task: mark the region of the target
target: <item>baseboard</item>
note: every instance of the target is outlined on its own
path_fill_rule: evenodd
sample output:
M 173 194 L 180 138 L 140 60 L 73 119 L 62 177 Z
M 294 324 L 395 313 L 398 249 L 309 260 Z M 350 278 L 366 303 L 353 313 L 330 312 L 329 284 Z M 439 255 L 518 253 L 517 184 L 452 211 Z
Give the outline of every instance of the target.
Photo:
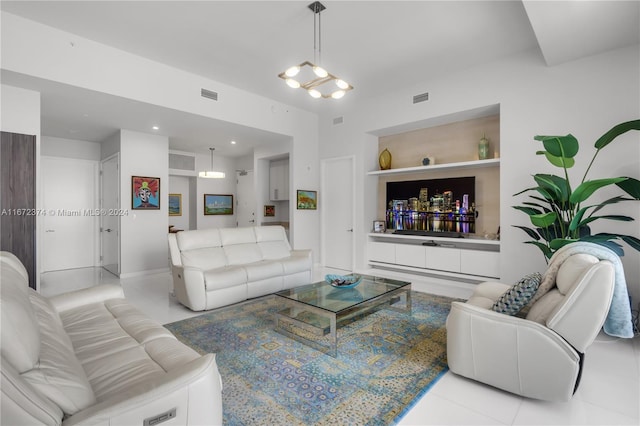
M 158 269 L 134 272 L 123 274 L 122 272 L 119 276 L 120 279 L 126 279 L 133 278 L 141 276 L 159 274 L 164 273 L 168 273 L 170 272 L 170 268 L 162 268 Z

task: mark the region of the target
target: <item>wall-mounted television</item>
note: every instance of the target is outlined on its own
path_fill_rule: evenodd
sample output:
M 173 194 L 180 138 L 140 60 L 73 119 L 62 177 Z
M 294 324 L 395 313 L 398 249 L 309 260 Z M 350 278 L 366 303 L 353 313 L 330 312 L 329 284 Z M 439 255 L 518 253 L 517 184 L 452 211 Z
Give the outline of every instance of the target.
M 405 181 L 387 182 L 386 193 L 386 215 L 387 229 L 391 229 L 398 233 L 421 235 L 456 236 L 475 233 L 475 219 L 477 213 L 475 209 L 475 176 L 465 177 Z

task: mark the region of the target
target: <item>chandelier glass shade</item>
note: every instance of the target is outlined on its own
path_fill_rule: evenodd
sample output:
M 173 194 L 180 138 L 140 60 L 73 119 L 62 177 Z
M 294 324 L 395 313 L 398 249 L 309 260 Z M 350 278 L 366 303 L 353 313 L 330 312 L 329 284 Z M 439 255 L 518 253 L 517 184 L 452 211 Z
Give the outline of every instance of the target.
M 314 98 L 328 98 L 339 99 L 343 97 L 347 91 L 354 89 L 350 84 L 330 73 L 321 66 L 309 61 L 305 61 L 300 64 L 292 66 L 281 72 L 278 76 L 284 80 L 289 87 L 294 88 L 300 88 L 305 90 Z M 327 8 L 318 1 L 317 1 L 307 6 L 314 12 L 314 62 L 320 63 L 321 49 L 321 29 L 320 12 Z M 316 26 L 316 19 L 319 24 Z
M 206 171 L 203 171 L 199 172 L 198 177 L 203 178 L 217 178 L 215 179 L 225 178 L 225 174 L 224 172 L 216 171 L 213 170 L 213 152 L 216 148 L 208 148 L 210 149 L 211 161 L 211 169 Z

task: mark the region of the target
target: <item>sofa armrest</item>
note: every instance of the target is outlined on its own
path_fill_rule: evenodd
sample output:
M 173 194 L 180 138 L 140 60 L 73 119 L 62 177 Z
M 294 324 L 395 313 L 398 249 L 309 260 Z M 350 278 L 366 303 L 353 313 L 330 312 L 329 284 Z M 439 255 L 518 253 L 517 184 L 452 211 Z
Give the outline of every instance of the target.
M 61 312 L 85 305 L 100 302 L 111 299 L 124 298 L 124 293 L 121 286 L 109 284 L 104 284 L 97 286 L 91 287 L 70 292 L 54 296 L 49 299 L 52 304 L 57 311 Z
M 75 414 L 64 421 L 63 426 L 90 424 L 131 425 L 142 425 L 145 419 L 152 418 L 175 408 L 175 416 L 170 424 L 191 425 L 222 425 L 222 385 L 214 354 L 208 354 L 165 374 L 157 379 L 143 383 Z
M 447 332 L 447 361 L 452 372 L 521 395 L 544 400 L 569 400 L 574 391 L 580 368 L 580 356 L 561 336 L 544 326 L 532 321 L 499 313 L 465 303 L 453 302 L 446 324 Z
M 297 249 L 295 250 L 291 250 L 291 253 L 290 251 L 292 257 L 298 257 L 307 258 L 311 259 L 312 254 L 312 250 L 308 249 Z

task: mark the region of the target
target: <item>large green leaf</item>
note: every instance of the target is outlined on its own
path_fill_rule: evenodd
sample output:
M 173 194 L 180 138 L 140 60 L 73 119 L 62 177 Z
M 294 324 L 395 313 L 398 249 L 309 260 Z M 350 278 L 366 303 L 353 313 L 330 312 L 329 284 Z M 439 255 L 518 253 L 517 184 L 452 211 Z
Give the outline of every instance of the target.
M 553 253 L 551 249 L 546 245 L 537 241 L 526 241 L 523 243 L 527 244 L 531 244 L 537 246 L 543 253 L 546 259 L 552 258 L 551 257 Z
M 629 177 L 623 181 L 615 184 L 636 200 L 640 200 L 640 181 L 634 178 Z
M 632 236 L 624 235 L 620 235 L 620 238 L 625 242 L 631 247 L 638 251 L 640 251 L 640 239 L 637 238 Z
M 634 221 L 634 218 L 628 216 L 618 215 L 605 215 L 601 216 L 592 216 L 582 221 L 577 225 L 573 228 L 571 228 L 574 224 L 573 220 L 570 227 L 570 230 L 574 230 L 579 227 L 587 225 L 587 224 L 599 219 L 604 219 L 618 221 L 622 221 L 627 222 Z
M 600 179 L 589 181 L 584 182 L 574 189 L 570 197 L 571 203 L 578 204 L 586 200 L 598 189 L 609 185 L 616 184 L 625 180 L 629 178 L 607 178 L 603 179 Z
M 564 202 L 568 200 L 570 191 L 570 186 L 566 179 L 559 176 L 546 174 L 534 174 L 534 180 L 542 187 L 550 191 L 557 195 L 556 199 L 559 201 Z
M 534 139 L 543 142 L 544 147 L 547 152 L 556 157 L 572 158 L 579 152 L 579 144 L 576 138 L 573 135 L 569 134 L 565 136 L 535 136 Z
M 608 205 L 617 203 L 623 201 L 634 201 L 634 199 L 632 198 L 628 198 L 621 196 L 618 196 L 611 198 L 597 205 L 593 205 L 589 207 L 595 207 L 592 213 L 593 214 L 594 214 L 598 211 L 604 207 Z
M 540 240 L 540 237 L 536 231 L 531 228 L 522 226 L 514 225 L 513 226 L 520 229 L 524 231 L 532 238 L 537 241 Z
M 549 244 L 551 248 L 551 249 L 556 250 L 566 245 L 579 241 L 579 240 L 576 239 L 559 238 L 552 240 Z
M 514 194 L 513 195 L 513 196 L 517 196 L 529 191 L 534 191 L 538 190 L 538 187 L 531 187 L 518 192 Z
M 511 206 L 515 209 L 521 211 L 530 216 L 533 215 L 540 214 L 543 213 L 539 210 L 528 207 L 522 206 Z
M 607 145 L 620 135 L 627 132 L 631 130 L 640 130 L 640 120 L 634 120 L 632 121 L 625 122 L 617 125 L 600 137 L 596 142 L 594 146 L 599 150 Z
M 531 221 L 534 226 L 542 228 L 547 228 L 553 224 L 557 220 L 558 216 L 555 212 L 548 212 L 550 213 L 537 214 L 529 216 Z
M 548 161 L 553 165 L 560 168 L 564 168 L 568 169 L 573 167 L 575 163 L 574 158 L 570 158 L 562 157 L 555 156 L 546 151 L 542 151 Z

